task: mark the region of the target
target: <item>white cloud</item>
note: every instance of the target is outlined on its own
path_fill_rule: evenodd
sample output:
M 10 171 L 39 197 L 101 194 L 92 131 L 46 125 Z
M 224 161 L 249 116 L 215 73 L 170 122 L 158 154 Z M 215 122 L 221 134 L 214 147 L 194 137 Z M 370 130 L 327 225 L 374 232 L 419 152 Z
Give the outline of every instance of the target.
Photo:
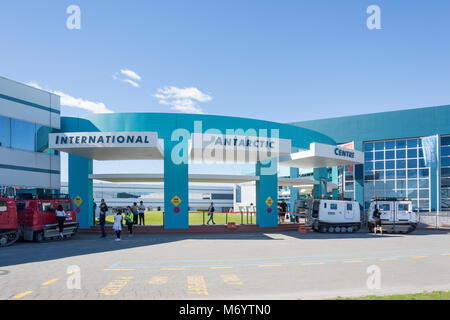
M 127 69 L 124 69 L 120 70 L 120 73 L 128 77 L 129 78 L 139 81 L 143 80 L 142 79 L 140 75 L 139 75 L 134 71 Z
M 119 77 L 119 73 L 117 73 L 113 75 L 113 79 L 116 80 L 124 82 L 129 84 L 136 88 L 139 88 L 140 86 L 139 82 L 142 80 L 141 76 L 139 75 L 134 71 L 127 69 L 121 69 L 120 72 L 120 74 L 129 78 L 123 78 Z
M 112 110 L 108 109 L 104 103 L 100 102 L 94 102 L 80 98 L 76 98 L 60 91 L 45 89 L 47 91 L 60 96 L 60 102 L 61 106 L 73 107 L 83 109 L 93 113 L 114 113 Z M 30 82 L 26 84 L 41 90 L 44 89 L 35 82 Z
M 157 89 L 158 94 L 153 95 L 158 99 L 160 104 L 170 106 L 172 110 L 179 111 L 185 113 L 189 113 L 204 114 L 203 110 L 197 105 L 197 102 L 201 102 L 206 103 L 212 101 L 212 97 L 209 95 L 202 92 L 198 89 L 194 87 L 184 88 L 178 88 L 173 86 Z

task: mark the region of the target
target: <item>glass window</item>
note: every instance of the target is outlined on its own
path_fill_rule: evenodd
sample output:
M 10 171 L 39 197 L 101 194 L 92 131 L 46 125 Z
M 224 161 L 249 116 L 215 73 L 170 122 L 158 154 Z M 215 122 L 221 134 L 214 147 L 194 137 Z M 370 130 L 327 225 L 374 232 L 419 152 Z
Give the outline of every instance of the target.
M 395 161 L 387 161 L 386 164 L 386 169 L 395 169 Z
M 386 141 L 385 144 L 386 150 L 390 150 L 395 149 L 395 141 Z
M 450 177 L 450 168 L 442 168 L 441 171 L 441 176 L 444 177 Z
M 384 180 L 384 171 L 376 171 L 375 174 L 375 180 Z
M 450 136 L 445 136 L 447 137 L 441 137 L 441 145 L 450 145 Z
M 442 147 L 441 150 L 441 156 L 450 156 L 450 147 Z
M 397 160 L 398 159 L 405 159 L 406 157 L 406 151 L 404 150 L 398 150 L 396 153 Z
M 422 188 L 429 188 L 430 184 L 429 179 L 420 179 L 419 182 L 419 187 Z
M 0 147 L 10 147 L 11 145 L 11 122 L 10 118 L 0 116 Z
M 420 211 L 429 211 L 430 206 L 430 202 L 427 200 L 421 200 L 420 199 L 419 204 Z
M 348 191 L 353 191 L 354 189 L 354 183 L 352 182 L 350 183 L 346 183 L 345 186 L 345 190 Z
M 386 179 L 395 179 L 395 171 L 393 170 L 390 170 L 386 171 Z
M 397 169 L 405 169 L 406 167 L 406 160 L 398 160 L 396 163 Z
M 395 151 L 386 151 L 386 153 L 385 157 L 387 160 L 391 160 L 395 159 Z
M 353 205 L 351 204 L 347 204 L 347 211 L 352 211 L 353 209 Z
M 405 149 L 406 147 L 406 141 L 404 140 L 400 140 L 396 141 L 396 148 L 399 149 Z
M 422 158 L 424 157 L 423 149 L 421 148 L 418 149 L 419 157 Z
M 409 211 L 409 204 L 399 204 L 398 206 L 398 210 L 401 211 Z
M 418 160 L 416 159 L 411 159 L 413 160 L 408 160 L 408 168 L 418 168 Z
M 397 189 L 406 189 L 406 180 L 397 180 Z
M 406 177 L 406 170 L 397 170 L 397 179 L 405 179 Z
M 331 204 L 330 205 L 330 210 L 337 210 L 338 209 L 338 205 L 334 203 L 333 203 Z
M 445 167 L 449 167 L 450 165 L 450 157 L 445 157 L 447 158 L 442 158 L 441 165 L 441 166 Z
M 17 149 L 29 151 L 35 151 L 35 132 L 36 126 L 32 123 L 14 119 L 11 119 L 11 147 Z
M 375 170 L 384 170 L 384 161 L 378 161 L 376 162 L 375 163 Z
M 375 150 L 384 150 L 385 148 L 385 143 L 383 142 L 376 142 L 375 145 Z
M 407 173 L 408 173 L 408 177 L 409 179 L 413 178 L 417 178 L 418 176 L 418 171 L 416 170 L 408 170 Z
M 408 189 L 417 189 L 418 187 L 418 181 L 416 180 L 408 180 Z
M 409 159 L 410 158 L 417 158 L 418 156 L 418 150 L 416 149 L 408 149 L 407 154 Z
M 374 144 L 372 143 L 365 143 L 364 147 L 364 151 L 373 151 L 374 149 Z
M 410 148 L 417 148 L 418 142 L 418 140 L 416 139 L 410 139 L 412 140 L 408 140 L 407 143 L 407 147 Z
M 7 212 L 7 202 L 3 201 L 0 201 L 0 212 Z
M 373 152 L 365 152 L 365 161 L 372 161 L 373 159 Z
M 365 165 L 365 169 L 369 171 L 372 170 L 374 170 L 374 163 L 372 162 L 366 162 Z
M 422 168 L 426 168 L 425 160 L 423 159 L 419 159 L 419 167 Z
M 416 189 L 411 189 L 413 190 L 408 190 L 407 193 L 407 197 L 411 199 L 414 199 L 418 197 L 418 190 Z
M 429 175 L 429 169 L 420 169 L 419 172 L 419 177 L 423 178 L 427 177 L 428 179 Z
M 375 160 L 384 160 L 384 152 L 376 152 L 375 155 Z
M 423 189 L 425 190 L 420 190 L 419 193 L 420 198 L 423 199 L 429 199 L 429 190 L 427 189 Z
M 384 212 L 390 211 L 390 204 L 380 204 L 382 205 L 378 205 L 380 211 L 386 211 Z

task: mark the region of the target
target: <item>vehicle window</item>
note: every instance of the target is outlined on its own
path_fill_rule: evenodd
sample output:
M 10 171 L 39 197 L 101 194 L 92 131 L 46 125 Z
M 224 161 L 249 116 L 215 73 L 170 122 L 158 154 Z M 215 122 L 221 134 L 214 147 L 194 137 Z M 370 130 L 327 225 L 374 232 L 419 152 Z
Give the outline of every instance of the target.
M 352 211 L 353 209 L 353 205 L 351 204 L 347 204 L 347 211 Z
M 20 212 L 25 210 L 25 203 L 17 203 L 16 206 L 17 211 Z
M 327 203 L 324 203 L 324 208 L 327 208 Z
M 60 204 L 63 208 L 64 211 L 72 211 L 71 204 L 70 202 L 61 202 Z
M 0 202 L 0 212 L 7 212 L 7 202 L 1 201 Z
M 379 206 L 379 210 L 382 211 L 390 211 L 390 205 L 388 204 L 382 204 L 380 205 Z
M 407 204 L 399 204 L 398 206 L 398 210 L 401 211 L 409 211 L 409 205 Z
M 337 204 L 330 204 L 330 209 L 333 210 L 337 210 L 338 208 Z
M 47 212 L 54 211 L 54 208 L 53 203 L 44 203 L 42 204 L 43 208 L 43 211 Z

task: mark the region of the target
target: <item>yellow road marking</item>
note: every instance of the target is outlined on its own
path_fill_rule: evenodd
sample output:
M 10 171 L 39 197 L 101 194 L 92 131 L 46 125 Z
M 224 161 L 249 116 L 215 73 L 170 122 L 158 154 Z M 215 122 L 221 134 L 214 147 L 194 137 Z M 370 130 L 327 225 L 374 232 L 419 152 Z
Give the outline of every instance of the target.
M 416 259 L 419 259 L 428 258 L 428 256 L 416 256 L 412 258 Z
M 128 283 L 134 277 L 122 277 L 121 279 L 112 281 L 104 288 L 99 292 L 102 294 L 107 295 L 109 296 L 118 294 Z
M 162 285 L 167 283 L 168 281 L 168 277 L 152 277 L 152 278 L 149 282 L 150 285 Z
M 283 266 L 279 264 L 275 264 L 273 265 L 261 265 L 257 267 L 261 268 L 265 268 L 275 267 L 279 267 Z
M 347 261 L 342 262 L 344 263 L 361 263 L 364 261 L 358 260 L 351 260 Z
M 444 253 L 446 254 L 441 254 L 441 256 L 450 256 L 450 253 Z
M 228 274 L 230 275 L 221 275 L 221 277 L 223 280 L 225 284 L 230 285 L 243 285 L 243 283 L 239 278 L 238 276 L 233 274 Z
M 202 295 L 208 295 L 208 292 L 205 281 L 203 277 L 204 276 L 188 276 L 187 281 L 188 279 L 188 292 L 189 294 Z
M 32 291 L 26 291 L 26 292 L 19 294 L 13 297 L 13 299 L 20 299 L 32 293 Z
M 211 269 L 232 269 L 232 267 L 228 267 L 224 266 L 225 267 L 211 267 Z
M 399 259 L 397 258 L 382 258 L 384 259 L 379 259 L 379 261 L 394 261 Z
M 46 282 L 42 283 L 42 286 L 47 286 L 59 280 L 59 278 L 55 278 Z
M 183 268 L 162 268 L 159 270 L 166 271 L 177 271 L 186 270 Z
M 321 262 L 319 263 L 306 263 L 302 264 L 305 266 L 316 265 L 323 265 L 326 263 Z
M 104 271 L 136 271 L 136 269 L 104 269 Z

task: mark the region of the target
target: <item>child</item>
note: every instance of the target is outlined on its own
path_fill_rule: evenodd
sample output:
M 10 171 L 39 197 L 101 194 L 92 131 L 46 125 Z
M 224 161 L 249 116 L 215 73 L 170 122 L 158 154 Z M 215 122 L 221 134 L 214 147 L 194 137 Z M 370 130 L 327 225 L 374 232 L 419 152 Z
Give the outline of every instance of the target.
M 121 241 L 120 236 L 121 236 L 122 226 L 122 222 L 123 218 L 121 213 L 119 212 L 121 211 L 117 211 L 117 213 L 114 217 L 114 221 L 113 230 L 115 231 L 117 238 L 116 237 L 115 241 Z

